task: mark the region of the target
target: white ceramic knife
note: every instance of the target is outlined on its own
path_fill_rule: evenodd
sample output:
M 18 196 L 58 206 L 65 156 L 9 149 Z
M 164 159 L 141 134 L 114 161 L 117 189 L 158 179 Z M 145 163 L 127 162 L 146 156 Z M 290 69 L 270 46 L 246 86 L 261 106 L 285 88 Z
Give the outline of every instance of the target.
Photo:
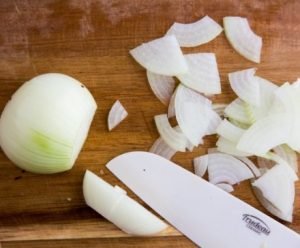
M 108 169 L 114 174 L 147 204 L 164 218 L 177 229 L 189 238 L 195 243 L 203 248 L 300 248 L 300 235 L 244 202 L 213 185 L 176 164 L 157 155 L 146 152 L 130 152 L 121 155 L 111 160 L 107 165 Z

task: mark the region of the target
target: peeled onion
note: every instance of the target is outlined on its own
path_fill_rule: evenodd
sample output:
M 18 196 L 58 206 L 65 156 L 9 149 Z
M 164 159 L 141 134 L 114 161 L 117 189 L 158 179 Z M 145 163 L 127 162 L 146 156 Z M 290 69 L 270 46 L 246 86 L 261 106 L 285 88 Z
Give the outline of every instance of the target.
M 13 95 L 3 111 L 0 120 L 0 145 L 7 157 L 18 166 L 23 169 L 31 172 L 47 174 L 65 171 L 72 168 L 88 134 L 89 128 L 96 110 L 97 106 L 95 101 L 88 89 L 75 79 L 66 75 L 55 73 L 48 73 L 36 77 L 23 84 Z

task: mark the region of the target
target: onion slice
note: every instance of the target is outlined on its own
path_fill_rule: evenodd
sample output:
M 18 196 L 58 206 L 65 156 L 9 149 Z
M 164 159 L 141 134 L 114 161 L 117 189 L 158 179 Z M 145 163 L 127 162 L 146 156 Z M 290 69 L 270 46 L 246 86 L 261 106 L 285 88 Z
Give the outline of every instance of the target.
M 167 112 L 168 118 L 176 117 L 174 116 L 176 116 L 175 109 L 175 103 L 176 89 L 175 91 L 171 97 L 168 108 L 168 114 Z
M 245 157 L 252 156 L 253 154 L 243 151 L 239 150 L 237 147 L 237 143 L 235 143 L 221 136 L 218 140 L 216 144 L 218 151 L 229 154 L 234 156 Z
M 177 151 L 172 148 L 160 137 L 153 143 L 153 144 L 149 150 L 149 152 L 159 155 L 169 160 L 175 155 L 176 152 Z
M 240 17 L 224 17 L 223 22 L 225 34 L 229 42 L 236 51 L 241 55 L 251 61 L 256 63 L 260 63 L 261 50 L 262 46 L 262 38 L 254 33 L 250 27 L 247 19 Z
M 273 147 L 273 151 L 290 165 L 296 173 L 298 172 L 298 168 L 297 155 L 295 151 L 291 149 L 288 145 L 284 144 L 279 146 L 278 146 L 274 148 Z
M 208 156 L 201 156 L 194 158 L 193 162 L 194 168 L 194 170 L 195 174 L 199 176 L 199 177 L 203 177 L 207 170 L 208 166 Z
M 188 71 L 188 67 L 179 45 L 177 40 L 174 35 L 170 35 L 159 38 L 143 44 L 131 50 L 130 49 L 130 53 L 139 64 L 148 70 L 152 72 L 157 74 L 169 76 L 173 76 L 185 73 Z
M 180 84 L 177 88 L 176 92 L 175 101 L 175 108 L 176 118 L 179 126 L 182 131 L 186 137 L 194 146 L 198 146 L 202 142 L 202 138 L 206 133 L 210 122 L 212 109 L 210 100 L 190 89 Z
M 211 112 L 210 110 L 211 115 L 210 117 L 210 121 L 208 125 L 207 132 L 206 130 L 206 135 L 211 135 L 216 134 L 218 126 L 221 124 L 222 120 L 222 119 L 216 112 L 212 110 Z
M 187 140 L 184 134 L 175 130 L 170 124 L 166 114 L 161 114 L 163 115 L 157 115 L 154 117 L 156 126 L 159 133 L 164 142 L 170 146 L 173 150 L 185 152 L 185 148 L 187 147 Z
M 214 184 L 225 183 L 229 183 L 227 184 L 233 185 L 245 180 L 250 179 L 254 177 L 254 175 L 250 169 L 242 162 L 236 158 L 227 154 L 215 153 L 204 155 L 204 157 L 207 156 L 208 162 L 208 171 L 209 181 Z
M 252 69 L 248 69 L 234 72 L 228 74 L 229 79 L 231 87 L 240 99 L 244 100 L 245 102 L 255 106 L 259 106 L 260 104 L 260 90 L 259 83 L 255 76 L 254 76 L 256 69 L 254 68 L 250 68 Z
M 86 204 L 92 208 L 97 212 L 120 228 L 120 229 L 129 234 L 141 236 L 148 236 L 156 234 L 167 228 L 167 225 L 161 220 L 137 202 L 128 196 L 125 190 L 117 186 L 114 187 L 93 173 L 87 170 L 84 176 L 83 183 L 83 193 Z
M 123 121 L 128 115 L 128 113 L 119 100 L 117 100 L 113 105 L 109 112 L 108 119 L 108 128 L 110 132 L 113 129 Z
M 220 184 L 216 184 L 214 185 L 225 191 L 226 192 L 230 193 L 234 191 L 234 190 L 233 186 L 227 183 L 218 183 Z
M 217 128 L 216 133 L 217 131 L 217 134 L 234 143 L 237 143 L 240 139 L 243 134 L 244 134 L 245 130 L 234 125 L 230 122 L 228 120 L 224 119 Z
M 177 76 L 181 83 L 190 88 L 198 92 L 211 95 L 212 94 L 221 94 L 221 89 L 220 78 L 217 65 L 216 58 L 214 53 L 196 53 L 184 55 L 188 65 L 189 70 L 186 74 L 181 74 Z
M 193 47 L 198 46 L 202 44 L 207 43 L 217 37 L 223 30 L 221 26 L 211 18 L 208 16 L 206 16 L 201 19 L 193 23 L 185 24 L 175 22 L 170 28 L 165 35 L 175 35 L 181 47 Z
M 251 119 L 250 121 L 249 117 L 246 112 L 246 103 L 242 100 L 239 98 L 237 98 L 229 104 L 227 106 L 224 111 L 225 115 L 231 119 L 238 121 L 245 124 L 251 124 Z
M 212 107 L 215 112 L 220 116 L 224 116 L 225 115 L 225 111 L 224 113 L 226 107 L 227 107 L 228 104 L 212 104 Z
M 237 159 L 238 159 L 247 165 L 257 179 L 259 177 L 261 176 L 261 172 L 260 171 L 257 167 L 249 158 L 245 157 L 237 157 Z
M 147 70 L 147 78 L 150 86 L 152 90 L 155 95 L 163 104 L 168 105 L 169 102 L 175 88 L 175 82 L 174 78 L 170 76 L 166 76 L 153 73 Z

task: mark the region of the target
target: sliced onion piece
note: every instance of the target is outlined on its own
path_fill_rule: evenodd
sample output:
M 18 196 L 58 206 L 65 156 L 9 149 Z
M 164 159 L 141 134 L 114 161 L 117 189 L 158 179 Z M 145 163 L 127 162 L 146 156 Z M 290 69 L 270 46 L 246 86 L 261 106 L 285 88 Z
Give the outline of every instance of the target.
M 296 173 L 298 172 L 298 168 L 297 155 L 295 151 L 291 149 L 288 145 L 284 144 L 279 146 L 278 146 L 274 148 L 273 147 L 273 151 L 290 165 Z
M 194 146 L 186 137 L 186 147 L 188 151 L 193 151 L 194 147 Z M 184 135 L 179 126 L 178 125 L 174 127 L 174 130 L 177 131 L 177 132 L 182 134 L 183 135 Z
M 247 18 L 237 17 L 224 17 L 223 22 L 225 34 L 229 42 L 236 51 L 241 55 L 251 61 L 256 63 L 260 63 L 261 50 L 262 46 L 262 38 L 254 33 L 251 29 L 248 22 Z
M 221 89 L 220 78 L 217 65 L 216 58 L 214 53 L 196 53 L 184 55 L 188 65 L 189 70 L 186 74 L 181 74 L 177 76 L 181 83 L 190 88 L 198 92 L 211 95 L 212 94 L 221 94 Z
M 175 22 L 166 33 L 168 35 L 175 35 L 181 47 L 194 47 L 208 42 L 212 40 L 220 34 L 224 29 L 216 22 L 208 16 L 206 16 L 201 19 L 193 23 L 185 24 Z
M 175 35 L 171 35 L 160 38 L 151 41 L 143 44 L 131 50 L 130 49 L 130 53 L 138 63 L 148 70 L 154 73 L 169 76 L 173 76 L 185 73 L 188 71 L 188 67 L 179 45 Z
M 210 121 L 208 125 L 207 132 L 206 130 L 206 135 L 209 135 L 216 134 L 218 126 L 219 126 L 222 121 L 222 119 L 215 111 L 211 110 L 210 113 L 211 111 Z
M 250 69 L 249 69 L 238 71 L 231 73 L 228 74 L 229 79 L 231 87 L 235 93 L 236 93 L 239 98 L 252 105 L 256 106 L 260 105 L 260 90 L 259 83 L 255 76 L 254 76 L 256 69 L 257 68 L 252 68 Z
M 108 119 L 108 127 L 109 131 L 110 131 L 116 127 L 118 125 L 128 116 L 128 112 L 126 110 L 120 102 L 118 99 L 113 105 L 109 112 Z
M 186 137 L 194 146 L 198 146 L 202 142 L 202 138 L 206 133 L 208 126 L 210 122 L 212 109 L 210 100 L 190 89 L 180 84 L 177 88 L 176 93 L 175 102 L 175 106 L 176 118 L 179 126 L 182 131 Z
M 176 92 L 177 92 L 175 89 L 175 91 L 171 97 L 168 108 L 168 118 L 171 118 L 176 116 L 175 109 L 175 100 Z
M 92 208 L 97 212 L 120 228 L 120 229 L 129 234 L 143 236 L 147 236 L 156 234 L 167 228 L 167 225 L 161 220 L 137 202 L 128 196 L 125 190 L 117 186 L 114 187 L 93 173 L 87 170 L 84 176 L 83 183 L 83 193 L 86 204 Z
M 199 176 L 199 177 L 203 177 L 207 170 L 208 166 L 208 156 L 201 156 L 194 158 L 193 162 L 194 168 L 194 170 L 195 174 Z
M 252 186 L 260 190 L 264 198 L 267 200 L 285 216 L 288 216 L 293 208 L 294 201 L 295 197 L 295 188 L 294 181 L 290 175 L 295 172 L 289 167 L 281 164 L 277 164 L 269 170 L 263 175 L 252 183 Z
M 160 136 L 153 144 L 149 150 L 149 152 L 159 155 L 163 157 L 164 157 L 169 160 L 175 155 L 176 151 L 177 150 L 172 149 Z
M 254 176 L 250 169 L 242 162 L 234 157 L 227 154 L 215 153 L 216 154 L 211 154 L 203 155 L 208 157 L 208 171 L 209 181 L 214 184 L 225 183 L 232 185 L 236 184 L 242 181 L 253 178 Z
M 154 117 L 157 129 L 161 137 L 165 142 L 167 144 L 173 149 L 177 151 L 180 151 L 185 152 L 185 149 L 187 145 L 187 140 L 184 134 L 175 130 L 170 124 L 166 114 L 161 114 L 163 115 L 157 115 Z
M 245 157 L 237 157 L 237 159 L 238 159 L 247 165 L 257 179 L 259 177 L 261 176 L 261 172 L 260 171 L 257 167 L 249 158 Z
M 225 115 L 225 111 L 224 113 L 226 107 L 227 107 L 228 104 L 212 104 L 212 107 L 215 112 L 220 116 L 224 116 Z
M 274 147 L 286 142 L 289 134 L 289 119 L 283 114 L 278 114 L 276 115 L 271 115 L 264 118 L 258 121 L 251 126 L 242 136 L 239 142 L 238 141 L 237 149 L 243 151 L 254 154 L 259 156 L 263 156 L 270 150 Z
M 234 143 L 237 143 L 240 139 L 243 134 L 244 134 L 245 130 L 234 125 L 230 122 L 228 120 L 224 119 L 220 124 L 217 129 L 217 134 L 221 136 Z
M 252 156 L 253 154 L 239 150 L 238 148 L 237 150 L 237 143 L 235 143 L 223 137 L 219 137 L 219 138 L 216 144 L 217 146 L 218 151 L 221 152 L 229 154 L 234 156 L 238 156 L 245 157 Z
M 224 111 L 225 115 L 231 119 L 233 119 L 242 123 L 249 124 L 251 124 L 251 121 L 248 116 L 246 112 L 246 103 L 242 100 L 239 98 L 237 98 L 229 104 L 228 105 L 225 109 Z
M 153 73 L 147 70 L 147 78 L 150 86 L 152 90 L 155 95 L 163 104 L 168 105 L 169 102 L 175 88 L 175 82 L 174 78 L 170 76 L 166 76 Z
M 234 190 L 233 186 L 227 183 L 218 183 L 220 184 L 215 184 L 216 186 L 225 191 L 229 193 L 233 192 Z

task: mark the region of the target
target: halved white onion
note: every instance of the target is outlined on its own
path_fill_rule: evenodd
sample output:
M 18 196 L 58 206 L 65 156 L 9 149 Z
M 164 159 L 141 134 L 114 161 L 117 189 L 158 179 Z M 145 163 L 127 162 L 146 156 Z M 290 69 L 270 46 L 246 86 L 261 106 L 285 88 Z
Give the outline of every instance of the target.
M 237 98 L 229 104 L 227 106 L 224 111 L 225 115 L 231 119 L 233 119 L 242 123 L 249 124 L 251 124 L 251 119 L 250 121 L 249 117 L 246 112 L 246 103 L 242 100 L 239 98 Z
M 224 30 L 221 26 L 211 18 L 208 16 L 206 16 L 201 19 L 193 23 L 184 24 L 175 22 L 166 33 L 168 35 L 175 35 L 181 47 L 191 47 L 198 46 L 202 44 L 206 43 L 212 40 L 220 34 Z
M 293 208 L 295 196 L 295 184 L 294 186 L 295 178 L 291 175 L 296 173 L 289 167 L 281 164 L 277 164 L 269 170 L 259 178 L 252 183 L 252 186 L 260 190 L 264 198 L 268 201 L 277 209 L 281 212 L 283 216 L 288 216 Z
M 227 184 L 233 185 L 245 180 L 250 179 L 254 177 L 254 175 L 250 169 L 242 162 L 236 158 L 227 154 L 217 153 L 206 154 L 208 161 L 208 171 L 209 181 L 214 184 L 225 183 L 229 183 Z
M 104 217 L 113 223 L 125 232 L 132 235 L 147 236 L 156 234 L 167 228 L 167 225 L 161 220 L 133 199 L 127 196 L 126 191 L 117 186 L 114 187 L 93 173 L 87 170 L 84 176 L 83 183 L 83 193 L 86 204 L 92 208 Z
M 216 133 L 217 131 L 217 134 L 234 143 L 237 143 L 246 130 L 238 127 L 234 125 L 230 122 L 228 120 L 224 119 L 217 128 Z
M 229 193 L 233 192 L 234 190 L 233 186 L 227 183 L 218 183 L 220 184 L 216 184 L 214 185 L 225 191 Z
M 130 49 L 130 53 L 139 64 L 148 70 L 154 73 L 169 76 L 173 76 L 185 73 L 188 71 L 188 67 L 179 45 L 177 40 L 174 35 L 170 35 L 159 38 L 143 44 L 131 50 Z
M 177 76 L 181 83 L 190 88 L 198 92 L 211 95 L 212 94 L 221 94 L 221 89 L 220 78 L 215 55 L 214 53 L 195 53 L 193 54 L 188 54 L 184 55 L 188 65 L 189 69 L 187 73 L 183 74 Z
M 110 110 L 109 112 L 108 119 L 108 128 L 110 132 L 113 129 L 123 121 L 128 115 L 128 113 L 119 100 L 117 100 L 113 105 Z
M 240 17 L 234 17 L 224 17 L 223 22 L 225 34 L 229 42 L 236 51 L 241 55 L 251 61 L 256 63 L 260 63 L 260 59 L 262 44 L 262 38 L 254 33 L 250 27 L 247 19 Z
M 95 101 L 88 89 L 75 79 L 66 75 L 57 73 L 48 73 L 36 77 L 23 84 L 14 94 L 3 110 L 0 120 L 0 143 L 3 150 L 10 160 L 23 169 L 31 172 L 47 174 L 65 171 L 72 168 L 88 134 L 89 128 L 96 110 L 97 106 Z
M 173 77 L 169 76 L 162 75 L 156 74 L 147 70 L 147 78 L 150 86 L 152 90 L 155 95 L 163 104 L 168 105 L 171 97 L 175 88 L 175 81 Z
M 176 118 L 179 126 L 182 131 L 186 137 L 194 146 L 198 146 L 202 142 L 202 138 L 206 133 L 210 120 L 212 109 L 210 100 L 190 89 L 180 84 L 177 88 L 176 92 L 175 101 L 175 106 Z
M 250 68 L 252 69 L 247 69 L 230 73 L 228 75 L 230 83 L 232 90 L 236 93 L 239 98 L 245 101 L 245 102 L 255 106 L 259 106 L 260 104 L 260 88 L 259 83 L 255 76 L 254 76 L 256 69 L 257 68 Z
M 246 157 L 254 155 L 252 154 L 238 149 L 237 147 L 237 143 L 231 141 L 221 136 L 218 140 L 216 144 L 218 151 L 229 154 L 235 156 Z
M 279 146 L 278 146 L 274 148 L 273 147 L 273 151 L 290 165 L 297 174 L 298 171 L 298 166 L 297 155 L 295 151 L 291 149 L 288 145 L 284 144 Z
M 160 114 L 162 115 L 157 115 L 154 117 L 156 126 L 159 133 L 162 139 L 173 149 L 177 151 L 180 151 L 185 152 L 185 148 L 187 147 L 187 140 L 184 134 L 175 130 L 170 124 L 168 118 L 166 114 Z
M 203 177 L 207 170 L 208 166 L 208 156 L 201 156 L 194 158 L 193 161 L 194 170 L 195 174 L 201 177 Z
M 172 148 L 160 137 L 153 143 L 153 144 L 149 150 L 149 152 L 159 155 L 163 157 L 164 157 L 169 160 L 175 155 L 176 152 L 177 151 Z

